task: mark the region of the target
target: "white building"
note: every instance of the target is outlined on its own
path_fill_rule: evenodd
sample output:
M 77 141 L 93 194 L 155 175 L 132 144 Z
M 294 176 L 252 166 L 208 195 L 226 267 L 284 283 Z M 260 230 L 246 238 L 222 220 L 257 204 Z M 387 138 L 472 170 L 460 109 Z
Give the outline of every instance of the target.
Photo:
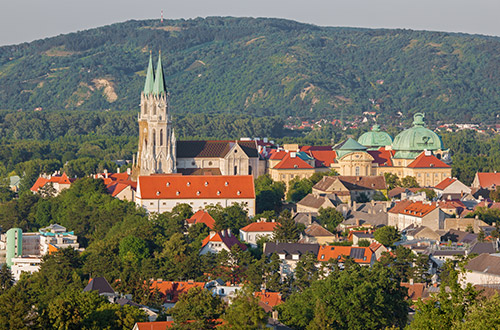
M 495 254 L 491 255 L 486 253 L 483 253 L 475 258 L 469 261 L 465 268 L 468 271 L 462 274 L 461 275 L 461 280 L 464 287 L 467 283 L 471 283 L 473 285 L 477 285 L 500 284 L 500 254 Z
M 253 247 L 257 247 L 257 240 L 262 237 L 273 237 L 274 230 L 277 224 L 273 221 L 274 222 L 255 222 L 248 225 L 240 229 L 240 237 L 241 241 L 248 243 Z
M 215 254 L 221 252 L 222 250 L 231 251 L 231 249 L 234 245 L 238 245 L 243 251 L 247 249 L 245 245 L 238 240 L 238 238 L 231 233 L 230 229 L 229 229 L 218 232 L 211 231 L 209 235 L 204 239 L 202 243 L 202 247 L 199 253 L 200 255 L 204 255 L 208 253 L 212 253 Z
M 189 204 L 194 211 L 200 210 L 205 208 L 209 205 L 219 205 L 223 207 L 227 207 L 235 204 L 241 204 L 247 211 L 250 217 L 255 215 L 255 193 L 253 176 L 249 175 L 238 176 L 198 175 L 187 176 L 177 175 L 153 175 L 151 176 L 139 176 L 137 185 L 136 204 L 144 208 L 149 212 L 153 212 L 162 213 L 171 211 L 176 205 L 184 203 Z
M 21 257 L 12 258 L 11 272 L 15 281 L 19 281 L 20 277 L 23 272 L 31 273 L 36 272 L 40 269 L 40 265 L 42 261 L 42 256 L 23 256 Z

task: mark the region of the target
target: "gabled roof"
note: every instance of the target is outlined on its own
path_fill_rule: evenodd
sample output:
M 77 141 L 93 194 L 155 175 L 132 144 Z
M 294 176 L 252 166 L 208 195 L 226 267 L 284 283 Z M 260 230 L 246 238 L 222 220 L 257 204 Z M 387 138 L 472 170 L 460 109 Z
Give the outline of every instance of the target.
M 66 184 L 70 184 L 75 180 L 73 179 L 69 179 L 66 174 L 67 173 L 64 173 L 60 176 L 52 176 L 49 178 L 39 177 L 35 183 L 30 189 L 31 191 L 36 192 L 42 187 L 46 184 L 50 182 L 51 183 Z
M 254 292 L 254 296 L 260 299 L 259 304 L 266 312 L 268 312 L 272 311 L 274 307 L 283 303 L 281 293 L 277 292 L 272 292 L 260 291 L 258 292 Z
M 162 296 L 165 303 L 174 303 L 178 301 L 179 295 L 186 292 L 194 287 L 198 287 L 203 289 L 205 286 L 205 282 L 198 282 L 190 281 L 184 282 L 155 280 L 151 282 L 150 289 L 152 291 L 158 290 L 158 291 Z
M 116 197 L 118 194 L 124 190 L 129 187 L 132 189 L 134 189 L 135 184 L 129 184 L 122 182 L 113 182 L 105 186 L 109 194 L 111 194 L 112 197 Z
M 316 189 L 322 191 L 329 191 L 330 187 L 338 180 L 350 191 L 355 190 L 383 190 L 387 189 L 387 185 L 384 176 L 325 176 L 313 187 Z
M 303 160 L 294 153 L 289 152 L 280 162 L 273 167 L 273 169 L 313 169 L 313 166 L 309 165 L 306 161 Z M 295 157 L 292 157 L 292 154 L 295 154 Z
M 416 301 L 419 299 L 424 297 L 425 287 L 426 289 L 426 284 L 424 283 L 400 283 L 401 287 L 404 287 L 408 289 L 408 299 L 411 299 L 412 301 Z
M 342 143 L 338 149 L 341 150 L 349 150 L 347 151 L 356 150 L 366 150 L 367 148 L 355 140 L 351 138 L 349 138 L 343 143 Z
M 478 172 L 476 175 L 478 179 L 480 188 L 481 187 L 486 188 L 494 186 L 500 185 L 500 172 L 498 173 Z
M 495 246 L 496 244 L 493 242 L 477 242 L 473 247 L 469 253 L 470 254 L 479 254 L 477 255 L 484 253 L 491 254 L 497 252 Z
M 324 196 L 319 196 L 311 194 L 308 194 L 301 200 L 296 204 L 299 205 L 313 208 L 318 209 L 324 205 L 326 202 L 328 205 L 328 201 L 330 201 L 332 206 L 334 206 L 333 202 L 331 202 L 328 198 Z
M 320 225 L 316 223 L 312 223 L 311 225 L 307 227 L 304 231 L 307 236 L 316 237 L 329 237 L 336 236 Z
M 273 232 L 277 224 L 276 222 L 254 222 L 240 229 L 240 231 L 249 232 Z
M 137 328 L 135 329 L 140 330 L 165 330 L 174 326 L 174 321 L 155 321 L 153 322 L 137 322 L 136 324 Z
M 321 246 L 318 253 L 317 261 L 328 261 L 331 259 L 335 259 L 340 261 L 344 261 L 346 257 L 352 258 L 356 263 L 361 264 L 370 264 L 372 259 L 373 251 L 368 247 L 337 246 Z
M 211 229 L 214 229 L 215 225 L 215 221 L 206 210 L 200 210 L 195 213 L 194 213 L 192 217 L 186 220 L 187 223 L 191 224 L 204 223 L 205 225 Z
M 264 255 L 270 255 L 274 253 L 280 254 L 284 254 L 286 259 L 292 259 L 292 255 L 298 255 L 300 256 L 305 254 L 310 253 L 317 256 L 319 248 L 319 244 L 310 244 L 288 243 L 284 243 L 266 242 L 264 248 Z
M 479 272 L 485 275 L 489 275 L 500 276 L 500 256 L 496 256 L 484 253 L 469 261 L 465 268 L 469 270 Z
M 433 155 L 431 154 L 427 154 L 426 156 L 426 152 L 422 152 L 418 157 L 407 166 L 409 168 L 450 168 L 451 166 L 443 162 Z
M 84 289 L 83 291 L 86 292 L 94 291 L 98 291 L 99 294 L 108 293 L 114 294 L 115 292 L 110 285 L 107 280 L 103 277 L 94 277 L 96 278 L 92 278 Z
M 287 154 L 288 153 L 284 150 L 280 150 L 278 151 L 274 149 L 271 149 L 270 154 L 269 160 L 282 160 Z
M 177 141 L 177 158 L 224 158 L 234 145 L 235 144 L 239 145 L 248 157 L 255 158 L 259 157 L 257 149 L 257 145 L 256 141 L 226 140 L 211 140 L 207 141 Z
M 216 232 L 212 232 L 203 240 L 202 244 L 202 248 L 206 246 L 209 242 L 222 242 L 229 250 L 231 249 L 233 245 L 237 244 L 244 252 L 247 248 L 247 246 L 240 242 L 237 237 L 233 236 L 230 230 L 222 230 L 224 231 Z
M 138 181 L 137 197 L 144 199 L 227 199 L 225 198 L 244 199 L 255 198 L 254 184 L 252 175 L 233 176 L 192 176 L 170 175 L 155 175 L 151 176 L 139 176 Z
M 432 204 L 424 204 L 423 202 L 419 201 L 417 202 L 413 202 L 404 208 L 400 213 L 408 215 L 410 215 L 418 217 L 423 217 L 425 216 L 437 208 L 436 205 Z
M 408 200 L 404 200 L 402 201 L 396 202 L 396 204 L 387 212 L 397 214 L 402 213 L 403 210 L 408 206 L 413 203 L 412 201 Z
M 457 179 L 455 178 L 448 178 L 450 177 L 446 178 L 445 179 L 435 186 L 435 188 L 439 190 L 443 190 L 445 189 L 453 183 L 457 181 Z

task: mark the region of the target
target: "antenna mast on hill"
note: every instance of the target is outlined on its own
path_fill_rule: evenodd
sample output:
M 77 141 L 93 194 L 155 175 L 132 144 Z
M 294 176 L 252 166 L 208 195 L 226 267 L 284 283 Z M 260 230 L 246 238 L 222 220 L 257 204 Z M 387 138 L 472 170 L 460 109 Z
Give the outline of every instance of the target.
M 163 23 L 163 10 L 161 10 L 161 23 Z

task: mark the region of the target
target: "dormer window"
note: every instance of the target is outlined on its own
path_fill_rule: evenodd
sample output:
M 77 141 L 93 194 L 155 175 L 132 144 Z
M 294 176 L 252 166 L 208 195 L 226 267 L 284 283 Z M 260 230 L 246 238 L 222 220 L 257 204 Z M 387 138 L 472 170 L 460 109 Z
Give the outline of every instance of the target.
M 166 185 L 168 188 L 170 186 L 170 182 L 167 182 Z
M 241 191 L 237 191 L 237 194 L 238 196 L 241 195 Z
M 180 191 L 177 191 L 176 194 L 178 197 L 180 195 Z
M 199 196 L 201 193 L 202 192 L 198 191 L 195 193 Z
M 221 193 L 220 191 L 217 191 L 217 192 L 218 197 Z
M 225 186 L 229 186 L 227 185 L 229 184 L 226 180 L 225 185 Z
M 206 188 L 208 186 L 208 182 L 206 180 L 204 184 L 205 186 Z
M 188 187 L 192 184 L 188 181 L 187 184 Z
M 160 195 L 160 191 L 157 191 L 156 194 L 156 196 L 159 196 Z

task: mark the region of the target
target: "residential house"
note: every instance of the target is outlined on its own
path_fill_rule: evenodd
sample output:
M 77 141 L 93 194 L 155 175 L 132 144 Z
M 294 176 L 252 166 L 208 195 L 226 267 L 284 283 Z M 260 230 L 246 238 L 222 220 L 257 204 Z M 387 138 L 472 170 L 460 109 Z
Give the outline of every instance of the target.
M 150 282 L 150 290 L 158 292 L 162 298 L 164 307 L 168 309 L 169 308 L 173 307 L 178 300 L 180 295 L 186 292 L 195 287 L 204 289 L 206 282 L 182 281 L 163 281 L 162 279 L 158 279 Z
M 309 177 L 316 172 L 315 165 L 315 159 L 303 152 L 289 151 L 291 152 L 278 153 L 272 156 L 270 160 L 275 160 L 282 155 L 283 155 L 282 159 L 272 167 L 273 162 L 270 162 L 269 173 L 273 180 L 283 182 L 287 184 L 292 180 L 296 178 L 302 179 Z
M 314 222 L 305 229 L 301 236 L 299 243 L 316 243 L 322 245 L 331 243 L 337 241 L 338 239 L 337 235 L 335 235 L 322 226 L 315 222 Z
M 132 175 L 131 170 L 129 167 L 126 172 L 120 173 L 120 170 L 116 173 L 109 173 L 105 169 L 103 173 L 99 173 L 92 176 L 96 179 L 101 179 L 103 180 L 107 190 L 110 195 L 118 199 L 126 201 L 134 201 L 136 192 L 137 182 L 132 180 Z
M 463 284 L 470 283 L 474 285 L 500 284 L 500 255 L 492 255 L 485 253 L 483 253 L 469 261 L 465 267 L 467 271 L 460 275 L 460 279 Z
M 173 327 L 174 325 L 174 321 L 157 321 L 153 322 L 137 322 L 132 329 L 133 330 L 165 330 Z
M 215 221 L 206 210 L 199 210 L 193 214 L 190 219 L 186 219 L 186 223 L 189 227 L 199 223 L 202 223 L 206 225 L 210 230 L 214 230 L 215 226 Z
M 150 212 L 156 212 L 158 213 L 169 212 L 177 205 L 185 203 L 190 205 L 195 211 L 203 209 L 209 205 L 219 205 L 223 207 L 227 207 L 235 204 L 241 204 L 247 211 L 250 216 L 255 216 L 255 192 L 253 178 L 251 175 L 234 176 L 210 175 L 194 175 L 190 176 L 174 175 L 153 175 L 149 176 L 139 176 L 137 186 L 136 204 Z
M 376 256 L 374 252 L 368 247 L 337 246 L 322 246 L 319 248 L 317 260 L 322 262 L 326 262 L 332 260 L 336 260 L 340 263 L 344 262 L 347 257 L 351 259 L 358 264 L 362 266 L 372 266 L 376 260 Z
M 312 189 L 312 194 L 319 196 L 325 196 L 330 194 L 335 195 L 344 203 L 349 203 L 352 201 L 370 200 L 377 196 L 382 197 L 387 196 L 387 187 L 384 176 L 327 176 L 322 178 Z
M 466 194 L 471 194 L 471 188 L 467 186 L 461 182 L 456 178 L 447 177 L 433 188 L 439 199 L 443 196 L 449 197 L 452 199 L 459 199 Z
M 376 260 L 379 260 L 383 253 L 389 251 L 389 249 L 383 245 L 377 242 L 372 242 L 369 247 L 370 249 L 375 255 Z
M 489 172 L 477 172 L 475 175 L 474 179 L 471 186 L 473 188 L 480 188 L 492 190 L 492 189 L 496 189 L 496 186 L 500 185 L 500 173 L 494 172 L 493 173 Z
M 275 253 L 279 256 L 280 260 L 281 260 L 280 271 L 282 278 L 291 275 L 294 271 L 297 263 L 301 258 L 307 254 L 311 254 L 316 257 L 318 253 L 319 248 L 319 244 L 310 244 L 288 243 L 282 243 L 268 242 L 264 244 L 264 253 L 267 257 Z
M 349 234 L 349 240 L 353 241 L 353 246 L 359 246 L 360 241 L 365 240 L 363 241 L 368 241 L 371 245 L 371 243 L 375 243 L 377 242 L 374 237 L 373 233 L 369 232 L 355 231 L 351 231 Z
M 377 228 L 388 225 L 388 216 L 387 209 L 391 207 L 391 202 L 380 201 L 379 203 L 372 200 L 370 203 L 360 203 L 352 202 L 352 205 L 346 204 L 341 204 L 337 206 L 337 210 L 342 213 L 342 214 L 345 219 L 340 226 L 344 229 L 348 227 L 356 227 L 365 226 Z
M 205 288 L 210 291 L 214 295 L 218 296 L 227 303 L 231 305 L 232 299 L 236 296 L 236 292 L 243 287 L 236 285 L 231 285 L 230 283 L 226 283 L 220 279 L 216 279 L 206 283 Z
M 445 219 L 445 223 L 444 230 L 447 231 L 453 229 L 461 231 L 465 231 L 469 229 L 470 227 L 476 233 L 477 233 L 482 229 L 480 228 L 488 225 L 483 221 L 478 219 L 472 218 L 447 218 Z
M 259 222 L 254 222 L 244 227 L 239 230 L 240 236 L 240 240 L 246 243 L 248 243 L 253 247 L 257 247 L 257 242 L 260 238 L 265 237 L 271 238 L 273 236 L 274 230 L 277 224 L 275 221 L 271 222 L 257 221 Z
M 400 230 L 404 229 L 411 225 L 418 226 L 425 226 L 435 231 L 444 228 L 445 213 L 434 204 L 430 203 L 417 202 L 405 201 L 401 201 L 388 211 L 389 212 L 388 225 L 397 227 Z
M 275 307 L 283 303 L 283 301 L 282 296 L 280 292 L 271 292 L 264 290 L 260 291 L 254 292 L 254 296 L 258 298 L 259 298 L 259 306 L 264 309 L 265 313 L 271 313 L 274 319 L 278 319 L 277 311 L 275 311 Z
M 211 231 L 209 235 L 204 239 L 202 243 L 202 247 L 199 254 L 202 255 L 209 253 L 213 253 L 215 254 L 221 252 L 222 250 L 231 251 L 231 249 L 234 245 L 238 245 L 244 252 L 247 248 L 246 245 L 240 242 L 236 236 L 232 235 L 230 228 L 219 232 Z
M 404 231 L 404 236 L 405 236 L 407 240 L 419 240 L 423 239 L 432 240 L 438 242 L 440 241 L 441 237 L 441 235 L 435 231 L 425 226 L 417 226 L 419 227 L 412 226 L 408 226 Z
M 330 207 L 334 208 L 340 201 L 336 194 L 329 194 L 325 196 L 321 196 L 312 194 L 308 194 L 301 200 L 296 204 L 298 214 L 299 213 L 318 213 L 320 208 L 326 208 Z
M 55 196 L 59 194 L 63 190 L 69 188 L 71 184 L 75 179 L 69 179 L 65 172 L 61 175 L 57 173 L 51 175 L 46 175 L 44 174 L 39 177 L 34 184 L 30 189 L 33 193 L 50 194 Z

